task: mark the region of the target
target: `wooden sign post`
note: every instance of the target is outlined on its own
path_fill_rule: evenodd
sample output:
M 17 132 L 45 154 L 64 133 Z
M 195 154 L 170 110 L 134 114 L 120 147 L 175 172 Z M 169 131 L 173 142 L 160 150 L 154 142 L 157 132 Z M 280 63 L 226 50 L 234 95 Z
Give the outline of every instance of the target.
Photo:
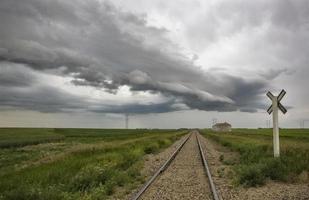
M 278 110 L 281 110 L 284 115 L 287 111 L 284 107 L 280 102 L 286 93 L 285 90 L 282 90 L 278 96 L 274 96 L 271 92 L 268 92 L 267 95 L 272 101 L 272 105 L 267 109 L 267 111 L 269 114 L 273 113 L 273 143 L 274 157 L 279 157 L 280 155 L 280 151 L 279 134 L 278 115 Z

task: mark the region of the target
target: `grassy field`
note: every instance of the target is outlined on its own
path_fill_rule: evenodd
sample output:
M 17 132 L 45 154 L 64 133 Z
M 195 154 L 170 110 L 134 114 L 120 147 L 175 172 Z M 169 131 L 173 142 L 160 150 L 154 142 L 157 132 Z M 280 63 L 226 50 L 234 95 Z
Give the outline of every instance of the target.
M 0 199 L 21 200 L 25 199 L 29 200 L 70 199 L 108 199 L 111 195 L 115 195 L 115 190 L 120 196 L 130 191 L 145 180 L 140 173 L 142 166 L 142 157 L 146 154 L 158 152 L 160 149 L 165 148 L 186 133 L 186 131 L 166 130 L 152 130 L 138 129 L 134 130 L 100 129 L 23 129 L 11 128 L 7 129 L 3 128 L 0 132 Z
M 272 129 L 233 129 L 233 131 L 228 133 L 216 133 L 210 130 L 202 130 L 204 136 L 208 138 L 212 139 L 229 148 L 233 151 L 239 152 L 240 158 L 232 161 L 228 158 L 221 157 L 220 159 L 227 164 L 233 165 L 233 168 L 236 175 L 235 180 L 237 184 L 241 184 L 245 186 L 252 186 L 263 185 L 267 179 L 286 182 L 296 182 L 303 181 L 308 182 L 309 162 L 309 129 L 280 129 L 280 142 L 281 154 L 280 158 L 273 158 L 272 135 Z

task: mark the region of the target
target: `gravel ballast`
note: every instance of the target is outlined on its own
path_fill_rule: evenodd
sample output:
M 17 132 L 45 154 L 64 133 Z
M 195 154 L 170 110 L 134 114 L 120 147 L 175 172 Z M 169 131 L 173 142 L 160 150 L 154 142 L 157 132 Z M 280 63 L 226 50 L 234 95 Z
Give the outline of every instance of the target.
M 176 199 L 190 200 L 207 199 L 212 199 L 211 193 L 209 187 L 208 181 L 202 163 L 198 147 L 196 138 L 194 134 L 192 135 L 171 164 L 153 183 L 146 191 L 142 196 L 141 199 L 146 200 L 162 200 L 167 199 L 171 200 Z
M 245 188 L 241 186 L 235 186 L 232 182 L 234 175 L 231 165 L 227 165 L 222 161 L 220 161 L 220 156 L 233 160 L 239 159 L 239 153 L 231 151 L 227 148 L 209 139 L 200 136 L 200 141 L 205 155 L 215 184 L 221 199 L 228 200 L 260 200 L 258 199 L 269 200 L 275 199 L 282 200 L 309 200 L 309 184 L 292 184 L 279 182 L 269 181 L 264 186 L 260 187 Z M 193 134 L 187 143 L 179 153 L 166 171 L 159 176 L 141 198 L 145 200 L 163 199 L 167 199 L 171 200 L 176 199 L 212 199 L 206 174 L 202 168 L 201 160 L 196 142 L 195 135 Z M 188 135 L 186 135 L 169 147 L 158 154 L 152 154 L 145 156 L 144 169 L 143 167 L 142 174 L 147 177 L 146 180 L 151 177 L 170 156 Z M 137 189 L 127 196 L 127 200 L 131 199 L 138 190 Z
M 144 165 L 142 170 L 141 168 L 141 173 L 145 178 L 145 180 L 147 180 L 154 175 L 154 174 L 164 163 L 173 153 L 183 141 L 187 138 L 188 134 L 185 134 L 187 135 L 181 137 L 180 139 L 175 142 L 170 146 L 159 153 L 155 154 L 149 154 L 144 157 Z M 127 194 L 124 198 L 126 200 L 131 200 L 136 194 L 143 185 L 142 183 L 138 188 L 134 189 L 131 193 Z M 117 200 L 119 199 L 117 198 L 116 198 Z

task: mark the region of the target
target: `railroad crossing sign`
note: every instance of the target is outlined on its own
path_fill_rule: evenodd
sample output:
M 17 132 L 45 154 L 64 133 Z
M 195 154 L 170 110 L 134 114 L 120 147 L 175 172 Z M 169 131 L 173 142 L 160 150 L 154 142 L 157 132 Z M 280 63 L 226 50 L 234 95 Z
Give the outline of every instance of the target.
M 284 115 L 287 111 L 286 109 L 280 102 L 286 93 L 286 91 L 285 90 L 281 90 L 280 94 L 278 96 L 274 96 L 271 92 L 267 91 L 267 96 L 272 100 L 272 104 L 267 110 L 267 111 L 270 115 L 272 112 L 273 116 L 273 143 L 274 153 L 274 157 L 279 157 L 280 155 L 279 135 L 278 116 L 278 110 L 282 110 L 281 111 Z

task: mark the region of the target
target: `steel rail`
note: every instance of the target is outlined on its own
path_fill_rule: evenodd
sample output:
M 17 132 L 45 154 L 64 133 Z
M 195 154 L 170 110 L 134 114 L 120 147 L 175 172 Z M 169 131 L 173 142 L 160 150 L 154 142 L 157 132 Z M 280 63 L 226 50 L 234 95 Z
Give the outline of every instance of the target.
M 138 200 L 141 196 L 147 189 L 152 183 L 162 172 L 166 170 L 166 169 L 174 159 L 179 152 L 191 136 L 193 134 L 191 133 L 181 144 L 173 153 L 169 158 L 160 168 L 146 183 L 132 199 L 133 200 Z
M 213 198 L 216 200 L 220 200 L 219 196 L 214 183 L 210 172 L 209 167 L 207 162 L 202 148 L 200 143 L 198 135 L 200 134 L 198 133 L 197 132 L 196 137 L 199 148 L 200 154 L 202 159 L 203 165 L 206 171 L 210 185 L 211 190 L 213 195 Z

